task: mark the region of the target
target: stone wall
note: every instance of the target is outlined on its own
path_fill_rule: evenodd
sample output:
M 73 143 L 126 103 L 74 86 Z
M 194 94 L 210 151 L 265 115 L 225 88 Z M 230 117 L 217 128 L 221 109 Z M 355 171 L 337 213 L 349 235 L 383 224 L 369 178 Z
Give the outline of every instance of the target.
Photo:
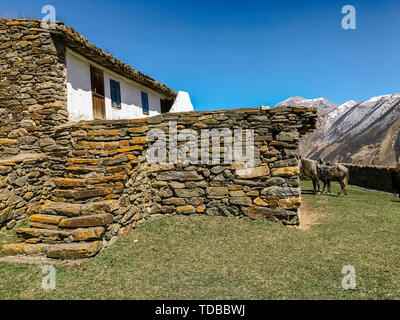
M 68 119 L 66 100 L 66 86 L 65 47 L 55 40 L 48 31 L 40 29 L 40 20 L 18 20 L 0 19 L 0 151 L 0 157 L 13 156 L 22 153 L 38 151 L 42 148 L 48 147 L 51 143 L 48 139 L 48 131 Z
M 18 221 L 26 218 L 37 209 L 36 205 L 40 202 L 42 198 L 51 188 L 47 183 L 46 173 L 48 169 L 48 163 L 44 155 L 24 155 L 21 157 L 17 157 L 7 160 L 0 160 L 0 228 L 5 228 L 10 229 L 14 227 Z
M 387 192 L 393 192 L 392 179 L 392 173 L 394 168 L 385 167 L 379 166 L 373 166 L 350 164 L 342 164 L 349 169 L 349 184 L 365 188 L 370 189 Z
M 286 225 L 295 225 L 299 224 L 298 209 L 301 203 L 299 186 L 298 145 L 300 136 L 315 127 L 316 110 L 312 108 L 292 107 L 269 108 L 263 107 L 259 109 L 244 109 L 209 112 L 194 112 L 178 114 L 165 114 L 151 118 L 115 121 L 95 121 L 63 124 L 54 128 L 48 135 L 57 147 L 46 151 L 46 190 L 30 204 L 36 208 L 30 218 L 31 228 L 17 229 L 17 234 L 25 240 L 25 244 L 7 245 L 2 250 L 8 255 L 35 253 L 46 254 L 51 258 L 71 259 L 82 258 L 95 255 L 105 246 L 113 242 L 118 235 L 125 234 L 153 215 L 198 214 L 241 217 L 281 222 Z M 224 163 L 223 144 L 228 137 L 221 137 L 219 150 L 220 164 L 193 164 L 171 163 L 149 164 L 146 155 L 151 142 L 147 138 L 148 131 L 159 128 L 165 133 L 167 142 L 170 136 L 169 127 L 170 120 L 176 123 L 178 132 L 188 128 L 199 134 L 199 146 L 201 141 L 200 129 L 254 129 L 255 169 L 246 169 L 238 162 Z M 40 186 L 44 181 L 37 181 L 36 186 Z M 178 142 L 178 148 L 185 142 Z

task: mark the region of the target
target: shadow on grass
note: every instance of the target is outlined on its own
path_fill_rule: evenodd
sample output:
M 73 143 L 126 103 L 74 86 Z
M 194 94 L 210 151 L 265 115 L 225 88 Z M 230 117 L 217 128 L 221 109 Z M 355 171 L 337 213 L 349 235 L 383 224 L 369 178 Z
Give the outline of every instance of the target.
M 315 195 L 314 191 L 312 190 L 301 190 L 301 192 L 302 194 Z

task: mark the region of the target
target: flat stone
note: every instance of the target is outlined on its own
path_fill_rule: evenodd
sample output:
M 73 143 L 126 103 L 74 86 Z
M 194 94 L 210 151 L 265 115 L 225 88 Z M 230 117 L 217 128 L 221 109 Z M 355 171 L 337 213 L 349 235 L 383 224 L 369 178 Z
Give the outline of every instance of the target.
M 190 206 L 183 206 L 177 207 L 177 213 L 180 214 L 192 214 L 196 213 L 196 211 L 195 207 L 188 205 Z
M 105 201 L 91 202 L 83 205 L 81 209 L 81 213 L 83 216 L 100 214 L 105 213 L 109 213 L 113 212 L 119 208 L 119 202 L 115 200 L 107 200 Z
M 196 212 L 199 213 L 204 213 L 206 209 L 206 205 L 204 204 L 202 204 L 196 207 Z
M 212 196 L 228 196 L 228 188 L 226 187 L 209 187 L 206 189 L 207 195 Z
M 2 253 L 7 256 L 26 255 L 42 255 L 46 253 L 50 245 L 46 244 L 34 244 L 20 243 L 16 243 L 14 244 L 8 244 L 3 246 L 2 249 Z
M 82 187 L 88 184 L 86 179 L 80 179 L 62 178 L 58 178 L 54 180 L 55 185 L 58 187 Z
M 253 206 L 251 207 L 241 207 L 242 212 L 250 218 L 256 220 L 280 221 L 293 221 L 293 220 L 298 222 L 298 216 L 296 212 L 290 211 L 285 210 L 277 208 L 273 209 L 273 208 Z M 297 224 L 294 221 L 293 224 Z
M 229 196 L 232 197 L 245 197 L 245 193 L 242 191 L 229 191 Z
M 301 200 L 300 197 L 290 197 L 292 198 L 280 199 L 278 202 L 278 206 L 283 209 L 296 209 L 300 208 L 301 204 Z
M 274 167 L 276 168 L 289 167 L 293 167 L 298 166 L 298 160 L 295 158 L 291 158 L 289 159 L 281 160 L 274 162 Z
M 261 166 L 259 167 L 243 169 L 237 169 L 235 173 L 235 177 L 242 179 L 252 179 L 261 177 L 265 177 L 269 176 L 270 172 L 270 170 L 268 166 Z
M 13 215 L 12 210 L 12 208 L 10 207 L 8 207 L 6 208 L 1 211 L 0 212 L 0 224 L 6 221 L 11 219 Z
M 299 197 L 301 192 L 300 188 L 282 187 L 275 186 L 271 186 L 262 190 L 261 193 L 264 196 L 271 197 L 276 197 L 281 199 L 286 198 L 295 197 Z
M 14 139 L 0 139 L 0 145 L 5 145 L 7 146 L 16 145 L 18 144 L 18 140 Z
M 139 145 L 146 144 L 148 141 L 147 137 L 139 137 L 135 138 L 131 140 L 130 139 L 130 144 L 133 145 Z
M 149 166 L 148 171 L 148 172 L 152 173 L 153 172 L 165 171 L 172 170 L 175 168 L 174 164 L 170 163 L 166 163 L 162 164 L 153 164 Z
M 80 215 L 80 213 L 82 205 L 80 204 L 75 204 L 60 202 L 56 202 L 46 201 L 43 205 L 41 209 L 40 213 L 45 214 L 55 215 L 59 215 L 71 217 L 75 217 Z
M 230 198 L 230 203 L 236 205 L 246 206 L 250 206 L 252 205 L 252 201 L 251 198 L 247 197 L 237 197 L 233 198 Z
M 104 228 L 102 227 L 96 227 L 94 228 L 85 228 L 87 229 L 82 228 L 73 230 L 71 236 L 72 234 L 73 241 L 90 241 L 97 240 L 101 239 L 103 234 L 104 234 Z
M 13 139 L 19 138 L 24 136 L 28 135 L 28 131 L 24 128 L 21 128 L 13 130 L 8 134 L 8 138 Z
M 70 268 L 75 268 L 80 266 L 84 263 L 88 262 L 88 259 L 67 260 L 63 260 L 51 259 L 44 256 L 22 256 L 16 255 L 18 256 L 9 256 L 0 258 L 0 262 L 6 263 L 17 264 L 23 264 L 39 266 L 53 265 L 58 266 Z
M 274 168 L 271 170 L 271 175 L 274 177 L 280 176 L 281 177 L 287 177 L 291 176 L 298 175 L 300 174 L 299 167 L 297 166 L 293 167 L 290 167 Z
M 182 198 L 191 198 L 196 197 L 203 196 L 205 193 L 204 189 L 200 188 L 194 188 L 192 189 L 176 189 L 175 192 L 176 196 Z
M 18 228 L 16 231 L 18 237 L 25 239 L 36 238 L 42 239 L 46 238 L 50 238 L 56 240 L 61 240 L 69 236 L 70 232 L 54 230 L 39 229 L 29 228 Z
M 30 224 L 32 228 L 44 229 L 51 230 L 57 230 L 59 229 L 57 225 L 52 225 L 46 224 L 35 222 L 31 222 Z
M 267 207 L 268 206 L 268 202 L 265 201 L 259 197 L 257 197 L 257 198 L 253 200 L 254 204 L 257 206 Z
M 99 189 L 88 190 L 82 191 L 77 191 L 74 193 L 74 197 L 76 200 L 80 200 L 94 197 L 105 196 L 112 194 L 114 190 L 111 188 L 101 188 Z
M 102 242 L 98 241 L 86 243 L 81 243 L 61 244 L 52 246 L 48 249 L 47 254 L 47 258 L 58 259 L 71 259 L 71 260 L 88 258 L 94 256 L 101 250 L 102 246 Z
M 168 205 L 185 206 L 186 204 L 186 200 L 182 198 L 167 198 L 169 199 L 164 199 L 162 202 L 163 204 Z
M 66 217 L 62 216 L 48 215 L 40 214 L 33 214 L 35 215 L 31 215 L 28 220 L 32 222 L 42 223 L 45 224 L 58 225 L 60 221 L 64 218 Z
M 158 173 L 157 180 L 167 181 L 171 180 L 186 181 L 198 181 L 203 180 L 203 177 L 200 175 L 195 171 L 170 171 L 166 172 L 163 172 L 159 174 Z
M 282 132 L 278 134 L 276 139 L 279 141 L 292 142 L 298 141 L 299 139 L 299 132 L 297 131 L 293 131 L 285 132 L 287 131 L 282 131 Z
M 229 185 L 228 187 L 229 191 L 239 191 L 243 189 L 243 186 L 241 185 Z
M 13 170 L 12 166 L 0 166 L 0 175 L 6 175 L 12 171 Z
M 113 216 L 114 215 L 106 213 L 108 214 L 103 214 L 84 216 L 80 217 L 70 218 L 64 219 L 60 222 L 59 227 L 64 228 L 75 228 L 92 227 L 105 226 L 112 223 L 113 221 Z

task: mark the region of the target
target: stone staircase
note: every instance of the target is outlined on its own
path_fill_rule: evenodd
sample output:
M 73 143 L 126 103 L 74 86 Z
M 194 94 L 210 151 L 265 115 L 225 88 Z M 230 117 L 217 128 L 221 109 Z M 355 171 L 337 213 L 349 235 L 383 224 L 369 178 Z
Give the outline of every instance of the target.
M 95 256 L 111 238 L 121 233 L 121 225 L 117 222 L 123 220 L 125 226 L 133 221 L 141 219 L 141 215 L 135 212 L 130 208 L 129 203 L 126 185 L 137 162 L 133 151 L 142 149 L 143 140 L 132 146 L 121 148 L 121 143 L 111 141 L 104 145 L 88 140 L 86 135 L 86 140 L 78 140 L 75 148 L 70 148 L 66 157 L 63 161 L 64 167 L 59 170 L 63 176 L 53 178 L 53 187 L 51 196 L 38 206 L 29 218 L 30 228 L 19 228 L 15 231 L 22 242 L 3 246 L 2 251 L 5 256 L 41 256 L 53 259 L 83 259 Z M 61 138 L 65 139 L 65 134 L 61 134 Z M 56 163 L 60 163 L 60 159 L 57 159 Z M 106 135 L 107 131 L 101 134 Z

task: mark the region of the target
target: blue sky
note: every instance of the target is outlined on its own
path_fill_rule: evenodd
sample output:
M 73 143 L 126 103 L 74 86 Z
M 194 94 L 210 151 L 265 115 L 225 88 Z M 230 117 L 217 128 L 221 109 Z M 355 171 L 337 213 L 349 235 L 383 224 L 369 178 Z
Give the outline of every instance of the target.
M 374 96 L 400 92 L 400 1 L 384 0 L 379 1 L 357 0 L 338 1 L 330 0 L 239 0 L 135 0 L 131 1 L 113 0 L 60 1 L 56 0 L 39 1 L 33 0 L 0 0 L 0 15 L 4 17 L 21 16 L 42 17 L 41 11 L 42 5 L 53 4 L 57 11 L 57 19 L 76 29 L 93 43 L 134 67 L 176 90 L 188 91 L 197 110 L 218 109 L 240 107 L 256 107 L 262 104 L 274 105 L 292 96 L 303 96 L 309 98 L 325 97 L 338 105 L 349 100 L 366 100 Z M 342 8 L 346 4 L 354 5 L 357 15 L 357 30 L 345 30 L 341 28 Z

